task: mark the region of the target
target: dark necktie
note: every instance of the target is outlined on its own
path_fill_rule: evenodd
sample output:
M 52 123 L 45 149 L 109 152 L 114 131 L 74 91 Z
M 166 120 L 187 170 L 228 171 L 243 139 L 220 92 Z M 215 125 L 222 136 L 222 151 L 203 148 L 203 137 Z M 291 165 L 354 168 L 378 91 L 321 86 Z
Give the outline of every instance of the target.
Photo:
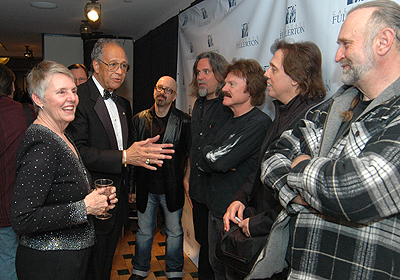
M 104 92 L 103 99 L 106 100 L 110 98 L 115 102 L 117 98 L 116 90 L 115 90 L 111 93 L 105 89 L 104 88 Z

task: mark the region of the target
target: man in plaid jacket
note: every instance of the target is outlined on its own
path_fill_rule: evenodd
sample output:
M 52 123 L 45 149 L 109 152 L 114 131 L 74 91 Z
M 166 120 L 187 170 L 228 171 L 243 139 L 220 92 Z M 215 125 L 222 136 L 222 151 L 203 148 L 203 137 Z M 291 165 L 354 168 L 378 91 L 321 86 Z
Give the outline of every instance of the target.
M 272 230 L 280 232 L 279 236 L 271 232 L 269 243 L 248 279 L 258 278 L 257 273 L 268 268 L 262 262 L 273 260 L 275 272 L 277 263 L 283 267 L 285 257 L 290 269 L 289 279 L 400 279 L 400 89 L 400 6 L 392 1 L 381 0 L 362 3 L 350 11 L 342 27 L 337 41 L 339 45 L 335 60 L 340 64 L 343 70 L 342 80 L 344 84 L 332 98 L 310 109 L 306 116 L 291 130 L 284 132 L 280 138 L 270 146 L 264 157 L 261 177 L 264 184 L 272 189 L 284 208 Z M 282 258 L 273 258 L 279 251 Z M 266 249 L 273 244 L 273 250 Z

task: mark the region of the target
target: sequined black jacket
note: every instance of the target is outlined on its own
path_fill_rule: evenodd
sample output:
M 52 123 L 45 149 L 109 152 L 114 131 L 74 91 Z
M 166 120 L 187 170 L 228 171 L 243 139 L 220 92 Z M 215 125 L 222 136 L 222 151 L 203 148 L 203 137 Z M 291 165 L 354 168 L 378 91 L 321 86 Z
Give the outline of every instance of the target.
M 21 141 L 16 156 L 16 184 L 12 200 L 11 211 L 12 226 L 14 230 L 20 237 L 20 245 L 39 250 L 77 250 L 87 248 L 93 245 L 95 241 L 93 224 L 87 218 L 85 204 L 83 200 L 90 190 L 90 179 L 87 171 L 82 162 L 59 136 L 49 129 L 41 125 L 31 124 Z

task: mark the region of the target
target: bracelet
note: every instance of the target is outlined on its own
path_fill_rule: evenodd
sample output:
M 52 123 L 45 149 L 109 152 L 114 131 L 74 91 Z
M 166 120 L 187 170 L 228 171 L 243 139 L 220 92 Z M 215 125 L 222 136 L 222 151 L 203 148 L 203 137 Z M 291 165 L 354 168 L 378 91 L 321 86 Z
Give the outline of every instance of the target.
M 126 150 L 123 150 L 123 161 L 124 167 L 127 167 L 127 161 Z

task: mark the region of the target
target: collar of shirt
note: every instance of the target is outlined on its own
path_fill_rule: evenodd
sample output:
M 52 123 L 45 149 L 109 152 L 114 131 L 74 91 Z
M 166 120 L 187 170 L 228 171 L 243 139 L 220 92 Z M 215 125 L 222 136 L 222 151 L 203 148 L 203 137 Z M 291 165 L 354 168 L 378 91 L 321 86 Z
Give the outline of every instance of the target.
M 95 84 L 99 91 L 101 96 L 104 97 L 104 89 L 97 79 L 96 79 L 94 75 L 92 75 L 92 78 Z M 111 91 L 110 93 L 112 93 Z
M 124 150 L 123 145 L 122 130 L 118 109 L 116 103 L 110 98 L 104 101 L 105 104 L 109 114 L 113 127 L 114 131 L 117 141 L 118 149 L 120 150 Z M 100 95 L 103 97 L 104 93 L 104 89 L 94 76 L 92 76 L 94 82 L 99 91 Z

